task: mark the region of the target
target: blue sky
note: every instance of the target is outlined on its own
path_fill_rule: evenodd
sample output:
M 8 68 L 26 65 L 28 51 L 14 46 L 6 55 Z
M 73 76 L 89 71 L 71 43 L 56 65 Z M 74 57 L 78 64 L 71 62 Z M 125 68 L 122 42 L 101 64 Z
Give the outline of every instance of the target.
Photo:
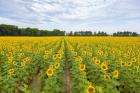
M 63 30 L 69 31 L 74 30 L 72 31 L 83 30 L 90 30 L 94 31 L 101 30 L 111 33 L 117 31 L 128 30 L 138 32 L 140 31 L 140 0 L 0 0 L 0 24 L 4 23 L 17 25 L 21 27 L 28 27 L 26 26 L 35 27 L 41 29 L 47 29 L 51 30 L 57 28 Z

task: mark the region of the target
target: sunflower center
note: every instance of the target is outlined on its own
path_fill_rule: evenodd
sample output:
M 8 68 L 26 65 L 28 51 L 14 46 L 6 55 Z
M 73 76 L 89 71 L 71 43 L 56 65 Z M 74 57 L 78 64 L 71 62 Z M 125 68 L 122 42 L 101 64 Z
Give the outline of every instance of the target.
M 52 74 L 52 70 L 49 70 L 48 73 L 51 74 Z
M 84 69 L 84 66 L 81 66 L 81 69 Z
M 88 90 L 89 93 L 93 93 L 94 90 L 91 86 Z
M 103 69 L 106 69 L 106 66 L 103 66 Z

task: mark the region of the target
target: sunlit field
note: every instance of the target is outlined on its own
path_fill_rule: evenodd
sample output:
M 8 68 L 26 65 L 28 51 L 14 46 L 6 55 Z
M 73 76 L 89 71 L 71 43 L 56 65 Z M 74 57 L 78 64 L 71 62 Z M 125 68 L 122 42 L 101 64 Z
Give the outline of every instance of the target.
M 140 93 L 140 37 L 0 37 L 0 93 Z

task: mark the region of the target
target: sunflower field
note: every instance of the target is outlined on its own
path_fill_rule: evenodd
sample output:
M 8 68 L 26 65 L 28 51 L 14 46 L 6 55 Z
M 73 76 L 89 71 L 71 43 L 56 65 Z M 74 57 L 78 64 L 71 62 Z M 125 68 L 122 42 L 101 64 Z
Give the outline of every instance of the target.
M 0 93 L 140 93 L 140 37 L 0 37 Z

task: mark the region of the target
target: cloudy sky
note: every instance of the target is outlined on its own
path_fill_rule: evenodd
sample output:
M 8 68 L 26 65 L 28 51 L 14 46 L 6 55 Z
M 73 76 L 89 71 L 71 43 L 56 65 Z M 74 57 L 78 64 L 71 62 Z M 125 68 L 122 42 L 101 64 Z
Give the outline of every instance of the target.
M 55 28 L 68 31 L 73 30 L 73 31 L 80 30 L 93 30 L 91 31 L 102 30 L 111 33 L 115 31 L 126 30 L 128 30 L 138 32 L 140 31 L 140 0 L 0 0 L 0 24 L 4 23 L 17 25 L 21 27 L 28 27 L 26 26 L 34 27 L 42 29 L 49 29 L 51 30 Z

